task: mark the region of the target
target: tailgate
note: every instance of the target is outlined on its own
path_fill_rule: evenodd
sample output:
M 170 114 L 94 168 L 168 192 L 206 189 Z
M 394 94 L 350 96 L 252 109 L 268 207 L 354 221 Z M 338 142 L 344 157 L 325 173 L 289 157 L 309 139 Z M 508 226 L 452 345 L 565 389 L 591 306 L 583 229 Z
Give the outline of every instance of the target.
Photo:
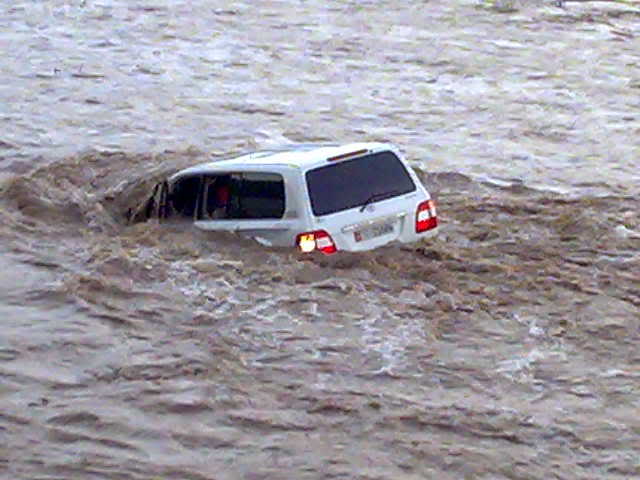
M 415 220 L 411 210 L 415 208 L 416 193 L 388 199 L 369 206 L 363 212 L 360 207 L 326 216 L 323 220 L 333 238 L 338 250 L 357 251 L 369 250 L 391 242 L 398 241 L 409 231 L 413 231 Z

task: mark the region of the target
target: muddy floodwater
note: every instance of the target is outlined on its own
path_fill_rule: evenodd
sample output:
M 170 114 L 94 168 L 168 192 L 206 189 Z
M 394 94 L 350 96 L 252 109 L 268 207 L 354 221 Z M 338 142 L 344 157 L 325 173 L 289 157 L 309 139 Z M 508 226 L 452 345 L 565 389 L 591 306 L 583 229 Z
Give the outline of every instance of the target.
M 633 479 L 640 474 L 640 4 L 608 2 L 496 1 L 494 7 L 479 1 L 234 1 L 17 0 L 0 5 L 0 469 L 0 479 L 452 479 Z M 305 256 L 287 248 L 266 248 L 230 234 L 209 234 L 179 223 L 128 223 L 126 213 L 141 206 L 156 181 L 181 168 L 220 156 L 294 142 L 393 141 L 405 152 L 436 199 L 442 230 L 435 240 L 356 254 Z

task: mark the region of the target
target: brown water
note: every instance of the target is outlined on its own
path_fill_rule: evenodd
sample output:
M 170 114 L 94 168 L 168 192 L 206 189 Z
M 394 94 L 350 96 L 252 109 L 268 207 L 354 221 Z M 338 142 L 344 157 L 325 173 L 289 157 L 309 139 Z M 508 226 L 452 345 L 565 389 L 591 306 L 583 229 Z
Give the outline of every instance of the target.
M 89 2 L 16 2 L 0 9 L 0 40 L 6 53 L 0 63 L 2 182 L 0 186 L 0 478 L 287 479 L 291 478 L 446 479 L 629 479 L 640 475 L 640 290 L 638 141 L 639 9 L 607 5 L 572 5 L 565 10 L 531 2 L 510 13 L 499 13 L 470 2 L 332 2 L 263 2 L 259 10 L 244 2 L 142 2 L 134 7 L 120 1 Z M 214 235 L 175 224 L 125 224 L 125 211 L 137 207 L 155 179 L 219 153 L 231 153 L 285 141 L 360 140 L 396 141 L 425 172 L 422 180 L 437 197 L 443 229 L 438 239 L 423 245 L 391 247 L 365 254 L 307 258 L 287 249 L 267 249 L 229 235 Z M 550 186 L 563 194 L 530 187 Z

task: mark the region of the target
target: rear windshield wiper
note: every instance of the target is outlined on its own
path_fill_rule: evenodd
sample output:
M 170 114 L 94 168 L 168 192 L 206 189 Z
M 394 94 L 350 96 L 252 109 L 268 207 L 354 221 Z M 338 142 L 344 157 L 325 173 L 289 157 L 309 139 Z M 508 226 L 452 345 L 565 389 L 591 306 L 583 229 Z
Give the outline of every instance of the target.
M 397 190 L 394 190 L 386 192 L 371 194 L 367 199 L 362 205 L 359 212 L 363 212 L 369 204 L 375 201 L 391 197 L 399 194 L 400 192 Z

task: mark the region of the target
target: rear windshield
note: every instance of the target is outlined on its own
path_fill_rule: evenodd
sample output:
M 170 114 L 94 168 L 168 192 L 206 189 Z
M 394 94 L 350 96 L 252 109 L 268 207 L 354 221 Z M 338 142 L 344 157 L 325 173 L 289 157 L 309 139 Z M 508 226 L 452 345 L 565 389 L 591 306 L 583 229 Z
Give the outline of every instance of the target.
M 364 205 L 368 202 L 375 202 L 414 191 L 416 186 L 402 163 L 395 154 L 389 151 L 385 151 L 368 155 L 351 160 L 340 161 L 306 172 L 306 179 L 312 207 L 314 215 L 320 216 Z

